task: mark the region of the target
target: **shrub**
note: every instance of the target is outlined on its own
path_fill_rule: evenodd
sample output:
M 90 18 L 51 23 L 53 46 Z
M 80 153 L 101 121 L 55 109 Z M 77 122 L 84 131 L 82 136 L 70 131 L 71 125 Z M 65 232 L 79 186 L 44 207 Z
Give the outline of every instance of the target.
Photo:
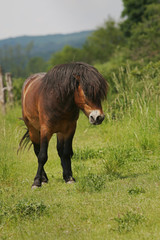
M 141 187 L 137 187 L 136 185 L 136 187 L 129 189 L 128 192 L 130 195 L 137 195 L 143 193 L 145 193 L 145 190 Z
M 13 220 L 13 219 L 16 220 L 19 218 L 24 219 L 26 219 L 26 217 L 32 218 L 32 219 L 36 217 L 36 216 L 40 216 L 46 213 L 47 213 L 47 206 L 41 201 L 30 200 L 26 199 L 21 199 L 23 200 L 20 200 L 15 204 L 12 206 L 11 207 L 6 205 L 2 202 L 0 202 L 0 206 L 1 210 L 0 215 L 0 224 L 1 224 L 6 221 Z
M 145 219 L 143 215 L 135 212 L 129 211 L 126 212 L 126 213 L 120 216 L 114 218 L 113 220 L 117 222 L 117 228 L 115 230 L 121 233 L 126 232 L 128 232 L 133 231 L 136 226 L 144 221 L 144 219 Z
M 142 152 L 138 149 L 136 147 L 125 144 L 126 145 L 120 145 L 108 147 L 106 150 L 106 154 L 105 159 L 103 159 L 105 173 L 110 181 L 114 180 L 118 178 L 123 178 L 122 174 L 123 166 L 128 163 L 130 162 L 134 162 L 141 161 L 143 158 Z
M 33 217 L 37 215 L 42 215 L 46 209 L 46 206 L 42 201 L 38 202 L 32 200 L 22 199 L 24 200 L 20 200 L 14 207 L 13 212 L 17 213 L 20 217 L 27 217 L 25 216 Z

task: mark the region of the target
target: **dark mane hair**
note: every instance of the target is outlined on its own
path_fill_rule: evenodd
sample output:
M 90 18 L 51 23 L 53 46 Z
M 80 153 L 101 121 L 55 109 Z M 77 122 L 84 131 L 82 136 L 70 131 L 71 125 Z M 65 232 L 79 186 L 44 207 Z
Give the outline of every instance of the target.
M 90 65 L 82 62 L 72 62 L 74 63 L 64 64 L 58 65 L 53 68 L 44 76 L 42 80 L 43 82 L 43 86 L 47 91 L 48 92 L 52 90 L 54 88 L 55 91 L 58 99 L 59 98 L 64 99 L 71 94 L 73 94 L 77 85 L 77 78 L 78 78 L 81 86 L 86 96 L 89 100 L 95 101 L 102 100 L 106 97 L 107 91 L 107 83 L 105 79 L 103 77 L 97 70 L 97 69 Z

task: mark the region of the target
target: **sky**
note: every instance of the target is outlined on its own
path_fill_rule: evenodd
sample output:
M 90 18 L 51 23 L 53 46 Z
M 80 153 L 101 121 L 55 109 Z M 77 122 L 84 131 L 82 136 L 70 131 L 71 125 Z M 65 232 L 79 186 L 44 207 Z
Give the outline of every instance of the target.
M 109 16 L 118 21 L 120 20 L 120 16 L 123 8 L 122 0 L 0 0 L 1 11 L 0 16 L 0 39 L 4 39 L 6 38 L 27 35 L 44 35 L 48 34 L 69 33 L 77 32 L 87 30 L 93 30 L 102 25 L 107 20 Z

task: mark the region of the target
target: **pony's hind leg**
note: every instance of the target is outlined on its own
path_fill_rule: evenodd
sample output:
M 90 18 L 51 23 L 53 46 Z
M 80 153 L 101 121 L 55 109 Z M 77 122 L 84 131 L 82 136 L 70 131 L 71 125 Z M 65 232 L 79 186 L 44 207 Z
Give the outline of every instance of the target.
M 42 173 L 42 182 L 41 183 L 43 184 L 48 183 L 48 178 L 46 173 L 44 169 L 44 168 L 43 166 Z M 33 143 L 34 149 L 34 151 L 37 157 L 37 159 L 40 151 L 40 144 Z
M 70 183 L 75 181 L 75 180 L 72 176 L 71 159 L 71 158 L 73 154 L 72 145 L 72 140 L 74 135 L 74 131 L 71 135 L 66 137 L 65 135 L 57 133 L 57 149 L 59 156 L 61 160 L 61 163 L 63 171 L 63 179 L 64 179 L 66 183 Z
M 41 187 L 42 182 L 42 178 L 44 169 L 44 166 L 47 161 L 48 157 L 47 150 L 48 152 L 48 142 L 47 137 L 46 137 L 42 139 L 40 146 L 40 148 L 38 156 L 38 168 L 37 173 L 34 179 L 34 184 L 33 182 L 32 188 L 37 187 Z
M 29 130 L 30 138 L 33 144 L 34 148 L 35 155 L 37 156 L 38 160 L 38 169 L 35 179 L 34 177 L 34 182 L 32 186 L 33 187 L 39 187 L 42 185 L 40 184 L 46 183 L 48 182 L 48 178 L 46 173 L 44 169 L 44 165 L 47 160 L 48 156 L 47 157 L 48 141 L 47 137 L 45 137 L 40 140 L 40 132 L 35 129 L 36 128 L 30 127 Z M 39 142 L 41 141 L 41 143 Z

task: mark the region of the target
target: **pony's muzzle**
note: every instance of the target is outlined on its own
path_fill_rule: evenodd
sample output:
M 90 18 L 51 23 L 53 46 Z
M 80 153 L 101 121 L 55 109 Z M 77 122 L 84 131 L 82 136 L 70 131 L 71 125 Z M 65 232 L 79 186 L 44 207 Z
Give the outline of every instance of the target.
M 100 111 L 99 110 L 95 110 L 91 112 L 89 116 L 89 122 L 94 125 L 97 125 L 101 124 L 105 117 L 105 115 L 100 113 Z

